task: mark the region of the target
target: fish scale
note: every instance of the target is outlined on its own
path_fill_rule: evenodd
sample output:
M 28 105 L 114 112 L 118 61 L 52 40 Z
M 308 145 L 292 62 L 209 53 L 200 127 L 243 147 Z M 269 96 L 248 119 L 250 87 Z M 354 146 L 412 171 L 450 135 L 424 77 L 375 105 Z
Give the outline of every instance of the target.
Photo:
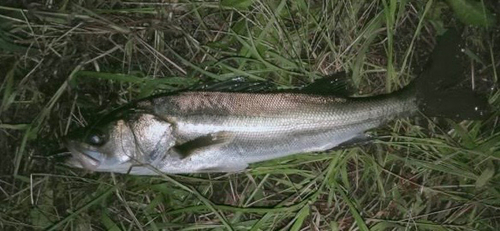
M 211 171 L 224 172 L 241 170 L 251 163 L 272 159 L 298 153 L 328 150 L 352 139 L 363 135 L 365 131 L 379 126 L 390 119 L 411 114 L 417 111 L 417 104 L 414 96 L 409 89 L 386 97 L 342 99 L 337 97 L 320 96 L 284 93 L 264 94 L 209 92 L 193 92 L 153 99 L 152 107 L 154 114 L 172 123 L 175 128 L 174 137 L 185 140 L 189 140 L 209 133 L 230 132 L 235 137 L 232 141 L 220 146 L 209 147 L 197 151 L 188 158 L 180 160 L 175 159 L 176 153 L 170 153 L 173 157 L 156 166 L 164 172 L 204 172 Z M 174 171 L 175 165 L 180 169 Z

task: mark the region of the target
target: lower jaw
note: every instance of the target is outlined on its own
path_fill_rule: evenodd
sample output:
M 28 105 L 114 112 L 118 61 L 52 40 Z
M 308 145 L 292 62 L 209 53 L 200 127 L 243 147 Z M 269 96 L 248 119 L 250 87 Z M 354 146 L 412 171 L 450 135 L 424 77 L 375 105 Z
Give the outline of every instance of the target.
M 72 158 L 69 162 L 77 163 L 81 166 L 76 166 L 74 167 L 79 167 L 87 169 L 92 171 L 96 170 L 100 163 L 97 160 L 81 151 L 74 147 L 68 146 L 69 151 L 70 150 L 72 154 Z

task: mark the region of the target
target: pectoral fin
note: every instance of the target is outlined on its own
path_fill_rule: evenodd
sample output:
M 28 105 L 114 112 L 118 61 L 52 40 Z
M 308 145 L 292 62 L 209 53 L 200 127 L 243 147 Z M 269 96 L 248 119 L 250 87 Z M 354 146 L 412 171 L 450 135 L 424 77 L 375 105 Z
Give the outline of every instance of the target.
M 197 152 L 210 148 L 216 145 L 220 145 L 225 144 L 231 142 L 234 138 L 234 134 L 230 132 L 224 131 L 213 133 L 198 137 L 194 139 L 181 144 L 174 147 L 176 151 L 181 157 L 183 159 L 192 155 Z

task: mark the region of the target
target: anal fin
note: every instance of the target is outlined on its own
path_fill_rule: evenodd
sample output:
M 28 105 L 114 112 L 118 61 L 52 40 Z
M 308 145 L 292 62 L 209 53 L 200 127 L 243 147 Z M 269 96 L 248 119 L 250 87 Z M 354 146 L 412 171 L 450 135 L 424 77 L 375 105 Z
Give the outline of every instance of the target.
M 362 133 L 348 140 L 329 150 L 330 151 L 334 150 L 338 150 L 350 148 L 357 146 L 360 146 L 369 143 L 373 140 L 373 137 L 364 133 Z
M 248 164 L 236 164 L 238 165 L 226 166 L 217 166 L 213 167 L 203 168 L 197 171 L 197 172 L 202 173 L 232 173 L 241 172 L 245 170 L 248 166 Z

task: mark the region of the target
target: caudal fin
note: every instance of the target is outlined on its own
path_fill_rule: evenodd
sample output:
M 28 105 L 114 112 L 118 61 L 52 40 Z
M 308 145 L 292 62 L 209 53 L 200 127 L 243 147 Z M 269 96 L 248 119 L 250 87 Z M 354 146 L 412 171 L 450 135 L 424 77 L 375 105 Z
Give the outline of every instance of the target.
M 444 35 L 440 37 L 436 46 L 425 69 L 416 80 L 417 95 L 420 111 L 428 116 L 435 117 L 444 117 L 449 118 L 478 120 L 483 119 L 490 113 L 490 106 L 485 96 L 473 91 L 470 87 L 463 86 L 467 79 L 464 70 L 464 65 L 463 61 L 464 55 L 462 51 L 463 47 L 463 42 L 460 35 L 457 31 L 449 29 Z

